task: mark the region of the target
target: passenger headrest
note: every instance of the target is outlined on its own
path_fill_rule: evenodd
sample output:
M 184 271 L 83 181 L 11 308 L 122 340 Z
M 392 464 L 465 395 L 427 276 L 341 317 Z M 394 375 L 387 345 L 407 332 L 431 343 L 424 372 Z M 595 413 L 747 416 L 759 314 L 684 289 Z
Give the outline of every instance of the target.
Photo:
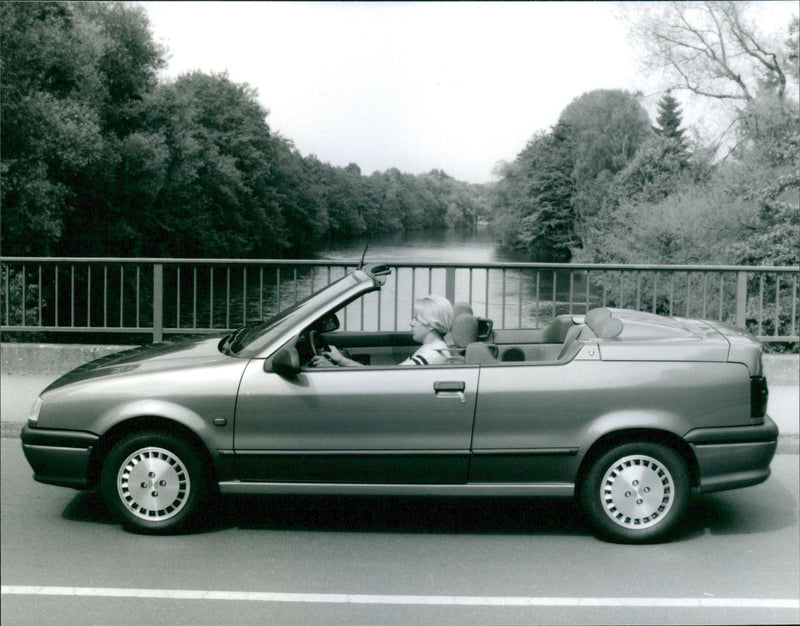
M 585 322 L 588 327 L 598 338 L 609 339 L 616 338 L 622 332 L 623 326 L 620 319 L 613 317 L 612 311 L 605 307 L 600 307 L 588 311 L 585 317 Z
M 585 316 L 585 323 L 591 327 L 603 320 L 612 317 L 612 313 L 609 308 L 603 307 L 598 307 L 600 308 L 595 308 L 588 311 Z
M 473 314 L 473 310 L 469 303 L 465 302 L 458 302 L 453 305 L 453 311 L 454 319 L 462 313 L 466 313 Z
M 497 346 L 479 341 L 471 343 L 466 347 L 465 354 L 465 363 L 491 364 L 497 362 L 498 350 Z
M 610 317 L 601 320 L 590 327 L 594 331 L 598 338 L 607 339 L 612 339 L 618 337 L 621 333 L 623 329 L 622 321 L 618 318 L 614 317 Z
M 454 344 L 463 347 L 468 343 L 476 341 L 486 341 L 492 337 L 493 323 L 491 319 L 476 317 L 470 304 L 466 302 L 458 302 L 453 305 L 454 321 L 450 335 Z M 472 324 L 465 321 L 461 321 L 461 328 L 468 333 L 461 336 L 462 340 L 471 337 L 471 339 L 463 344 L 457 340 L 454 330 L 456 326 L 455 320 L 457 320 L 461 314 L 467 314 L 473 317 L 477 324 L 477 330 L 473 337 L 471 328 Z
M 478 340 L 478 321 L 470 312 L 462 312 L 455 317 L 451 330 L 451 335 L 454 345 L 462 348 Z

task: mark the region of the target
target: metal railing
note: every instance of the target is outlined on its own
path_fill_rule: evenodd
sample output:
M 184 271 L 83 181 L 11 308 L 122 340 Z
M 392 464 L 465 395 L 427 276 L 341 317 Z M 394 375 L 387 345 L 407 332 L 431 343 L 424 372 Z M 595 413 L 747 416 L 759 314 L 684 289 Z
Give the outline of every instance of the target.
M 538 328 L 562 313 L 581 314 L 596 306 L 617 306 L 661 314 L 718 320 L 746 328 L 764 342 L 798 342 L 798 267 L 682 266 L 513 263 L 468 264 L 459 263 L 388 262 L 394 271 L 382 290 L 345 309 L 343 324 L 346 328 L 373 330 L 404 330 L 413 313 L 413 299 L 427 293 L 441 293 L 454 302 L 469 301 L 476 314 L 493 319 L 496 328 Z M 148 333 L 158 342 L 166 335 L 221 332 L 279 312 L 355 268 L 357 261 L 281 260 L 3 257 L 0 261 L 0 327 L 4 332 L 25 333 Z

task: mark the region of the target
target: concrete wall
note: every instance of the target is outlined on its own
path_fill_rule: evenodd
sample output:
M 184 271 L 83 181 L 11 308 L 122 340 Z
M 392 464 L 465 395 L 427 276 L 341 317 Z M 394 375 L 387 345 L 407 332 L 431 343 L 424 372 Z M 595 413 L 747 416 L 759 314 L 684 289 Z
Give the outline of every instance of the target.
M 46 344 L 2 343 L 0 347 L 0 369 L 5 374 L 23 375 L 28 374 L 46 375 L 53 374 L 62 374 L 85 363 L 108 354 L 131 348 L 135 346 L 123 346 L 68 344 Z
M 60 344 L 39 344 L 5 343 L 0 345 L 0 369 L 5 374 L 61 374 L 87 362 L 114 352 L 131 348 L 132 346 Z M 800 385 L 800 354 L 778 355 L 764 356 L 764 367 L 769 383 L 773 385 Z
M 763 363 L 766 376 L 769 384 L 776 385 L 800 385 L 800 355 L 796 354 L 768 354 L 764 356 Z

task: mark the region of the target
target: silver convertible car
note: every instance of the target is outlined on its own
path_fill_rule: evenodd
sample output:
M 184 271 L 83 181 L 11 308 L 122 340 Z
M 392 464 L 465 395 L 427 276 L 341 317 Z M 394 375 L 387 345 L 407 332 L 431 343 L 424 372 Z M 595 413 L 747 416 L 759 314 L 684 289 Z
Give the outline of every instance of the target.
M 546 329 L 501 330 L 466 310 L 455 316 L 450 336 L 451 356 L 445 365 L 397 366 L 417 348 L 410 332 L 349 331 L 341 328 L 337 311 L 383 286 L 390 268 L 373 264 L 352 272 L 271 319 L 241 328 L 229 335 L 133 349 L 96 360 L 66 374 L 42 392 L 22 433 L 22 447 L 37 481 L 80 489 L 100 489 L 107 504 L 128 530 L 149 533 L 178 532 L 207 517 L 219 494 L 315 494 L 449 496 L 542 496 L 576 498 L 596 535 L 613 541 L 640 543 L 664 540 L 678 528 L 692 496 L 765 482 L 777 443 L 777 426 L 766 414 L 767 386 L 762 369 L 760 344 L 738 329 L 709 321 L 663 317 L 629 310 L 597 308 L 582 316 L 558 315 Z M 332 344 L 366 367 L 312 368 L 309 363 Z

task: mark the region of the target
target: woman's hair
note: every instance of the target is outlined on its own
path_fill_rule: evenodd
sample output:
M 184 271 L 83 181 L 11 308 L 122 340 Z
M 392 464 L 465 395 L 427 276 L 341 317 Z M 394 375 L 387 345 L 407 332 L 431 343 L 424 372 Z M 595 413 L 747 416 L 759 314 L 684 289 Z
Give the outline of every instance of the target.
M 415 317 L 422 323 L 444 336 L 451 328 L 453 321 L 453 308 L 450 302 L 444 297 L 433 295 L 429 295 L 417 299 L 415 302 Z

